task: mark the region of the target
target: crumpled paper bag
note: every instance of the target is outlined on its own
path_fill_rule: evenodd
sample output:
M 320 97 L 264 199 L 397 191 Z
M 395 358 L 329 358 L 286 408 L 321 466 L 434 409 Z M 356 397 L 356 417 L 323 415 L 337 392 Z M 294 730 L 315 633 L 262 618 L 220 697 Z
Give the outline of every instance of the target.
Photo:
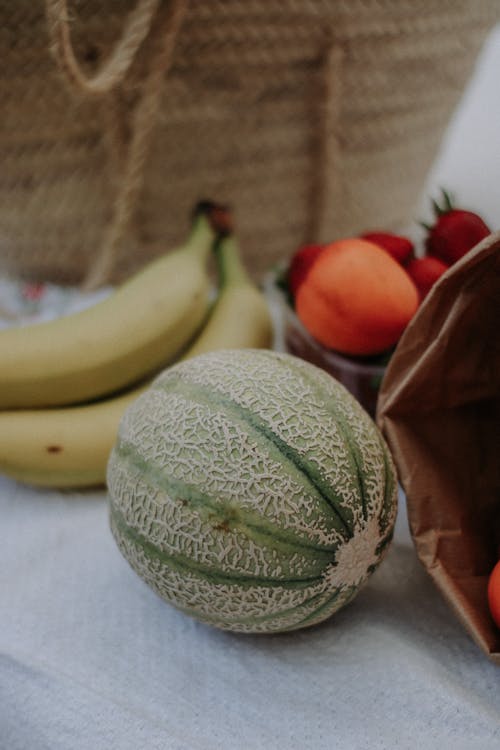
M 377 421 L 390 446 L 407 499 L 410 528 L 419 558 L 474 639 L 493 661 L 500 665 L 500 632 L 491 618 L 487 603 L 487 583 L 489 574 L 500 555 L 500 235 L 499 231 L 486 238 L 444 274 L 424 301 L 400 340 L 382 381 L 377 407 Z

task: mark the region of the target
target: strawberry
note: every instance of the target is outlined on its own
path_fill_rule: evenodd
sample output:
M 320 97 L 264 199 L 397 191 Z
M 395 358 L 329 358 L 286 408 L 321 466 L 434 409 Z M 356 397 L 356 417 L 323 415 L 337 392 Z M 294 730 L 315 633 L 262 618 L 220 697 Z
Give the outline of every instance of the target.
M 421 258 L 415 258 L 410 261 L 406 269 L 407 272 L 415 284 L 419 293 L 420 301 L 424 299 L 434 284 L 446 270 L 450 267 L 437 258 L 430 256 Z
M 313 263 L 323 249 L 323 245 L 313 244 L 300 246 L 293 256 L 290 262 L 287 274 L 287 281 L 288 289 L 293 299 L 295 298 L 297 291 L 299 287 L 306 277 Z
M 462 257 L 479 242 L 492 232 L 479 215 L 470 211 L 454 208 L 450 196 L 446 191 L 442 190 L 444 205 L 440 206 L 435 200 L 433 204 L 436 220 L 432 226 L 424 225 L 428 232 L 426 240 L 426 250 L 428 255 L 432 255 L 451 265 Z
M 414 245 L 407 237 L 398 235 L 391 233 L 379 231 L 372 231 L 361 234 L 361 238 L 365 239 L 372 242 L 388 252 L 393 258 L 403 266 L 407 264 L 414 255 Z

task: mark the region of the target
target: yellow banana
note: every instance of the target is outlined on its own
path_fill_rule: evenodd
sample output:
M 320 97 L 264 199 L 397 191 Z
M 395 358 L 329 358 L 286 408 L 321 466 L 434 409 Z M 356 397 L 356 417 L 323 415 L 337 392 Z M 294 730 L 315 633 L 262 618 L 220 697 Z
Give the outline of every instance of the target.
M 117 436 L 120 419 L 128 406 L 149 386 L 149 382 L 122 395 L 86 405 L 47 409 L 0 411 L 0 472 L 20 481 L 41 486 L 71 488 L 104 485 L 108 458 Z M 221 348 L 268 348 L 272 342 L 272 323 L 265 298 L 249 278 L 241 262 L 236 241 L 229 237 L 219 241 L 216 246 L 217 263 L 221 280 L 220 291 L 207 323 L 193 344 L 183 355 L 183 359 Z
M 221 349 L 242 348 L 268 348 L 272 345 L 273 329 L 268 305 L 264 296 L 251 280 L 242 262 L 237 241 L 233 234 L 218 240 L 215 249 L 221 291 L 207 323 L 201 334 L 186 353 L 185 358 L 192 357 L 205 352 Z
M 145 388 L 133 389 L 123 395 L 87 405 L 48 409 L 0 411 L 0 472 L 12 478 L 25 483 L 47 487 L 75 488 L 103 485 L 106 462 L 115 440 L 120 419 L 127 407 Z
M 209 310 L 210 280 L 207 265 L 208 257 L 216 235 L 207 211 L 200 209 L 194 219 L 192 229 L 185 245 L 152 262 L 100 302 L 85 310 L 48 322 L 0 331 L 0 409 L 26 408 L 74 404 L 104 396 L 137 382 L 168 364 L 188 345 L 205 320 Z

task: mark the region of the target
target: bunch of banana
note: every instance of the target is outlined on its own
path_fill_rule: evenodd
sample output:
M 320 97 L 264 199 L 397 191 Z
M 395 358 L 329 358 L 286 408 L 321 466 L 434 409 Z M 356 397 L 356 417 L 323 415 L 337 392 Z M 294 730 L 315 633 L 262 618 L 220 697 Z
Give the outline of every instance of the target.
M 10 352 L 7 366 L 0 360 L 0 387 L 2 405 L 31 407 L 0 412 L 0 472 L 16 480 L 45 487 L 73 488 L 104 485 L 108 458 L 116 438 L 120 420 L 125 410 L 149 385 L 149 380 L 107 398 L 103 394 L 150 372 L 155 364 L 175 361 L 218 349 L 270 347 L 272 340 L 272 323 L 265 298 L 251 280 L 242 263 L 236 238 L 230 234 L 217 234 L 213 224 L 203 214 L 198 217 L 186 247 L 178 251 L 175 259 L 166 258 L 156 261 L 126 284 L 110 298 L 85 314 L 72 315 L 76 330 L 62 320 L 6 332 L 19 360 L 16 369 L 14 353 Z M 209 246 L 214 246 L 220 283 L 216 300 L 208 311 L 208 273 L 203 269 Z M 39 408 L 46 404 L 73 402 L 87 396 L 102 396 L 98 401 L 61 407 Z M 49 326 L 53 337 L 52 349 L 54 361 L 49 359 L 46 339 Z M 36 351 L 43 352 L 42 365 L 37 364 Z M 7 345 L 0 340 L 0 352 Z M 170 273 L 163 269 L 168 262 Z M 13 377 L 17 368 L 18 381 Z
M 216 231 L 211 220 L 209 204 L 200 204 L 194 218 L 191 232 L 184 246 L 152 262 L 104 300 L 81 312 L 37 325 L 0 330 L 0 409 L 52 406 L 77 403 L 107 395 L 133 383 L 172 361 L 199 330 L 209 310 L 210 281 L 207 264 Z

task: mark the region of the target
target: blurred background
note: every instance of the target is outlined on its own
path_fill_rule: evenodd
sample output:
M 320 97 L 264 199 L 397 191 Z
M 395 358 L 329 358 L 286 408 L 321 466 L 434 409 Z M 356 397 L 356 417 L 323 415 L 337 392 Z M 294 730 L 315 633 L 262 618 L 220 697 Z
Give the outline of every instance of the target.
M 94 286 L 119 280 L 184 238 L 193 204 L 202 197 L 227 202 L 234 208 L 246 260 L 257 278 L 305 242 L 324 242 L 377 226 L 392 231 L 404 231 L 428 211 L 427 195 L 436 183 L 459 192 L 460 202 L 479 209 L 496 226 L 496 203 L 487 178 L 499 171 L 497 82 L 500 7 L 497 0 L 443 3 L 432 0 L 307 0 L 263 1 L 213 0 L 207 2 L 124 0 L 103 4 L 94 0 L 19 0 L 1 8 L 0 49 L 2 57 L 0 139 L 3 166 L 0 175 L 0 217 L 1 271 L 6 274 L 78 285 L 90 277 Z
M 500 24 L 495 26 L 487 38 L 478 60 L 472 77 L 465 90 L 446 130 L 438 154 L 429 174 L 422 192 L 416 216 L 428 218 L 430 214 L 429 195 L 436 195 L 440 186 L 448 187 L 462 204 L 480 213 L 493 230 L 500 229 L 499 200 L 497 182 L 500 171 L 500 100 L 497 94 L 500 68 Z

